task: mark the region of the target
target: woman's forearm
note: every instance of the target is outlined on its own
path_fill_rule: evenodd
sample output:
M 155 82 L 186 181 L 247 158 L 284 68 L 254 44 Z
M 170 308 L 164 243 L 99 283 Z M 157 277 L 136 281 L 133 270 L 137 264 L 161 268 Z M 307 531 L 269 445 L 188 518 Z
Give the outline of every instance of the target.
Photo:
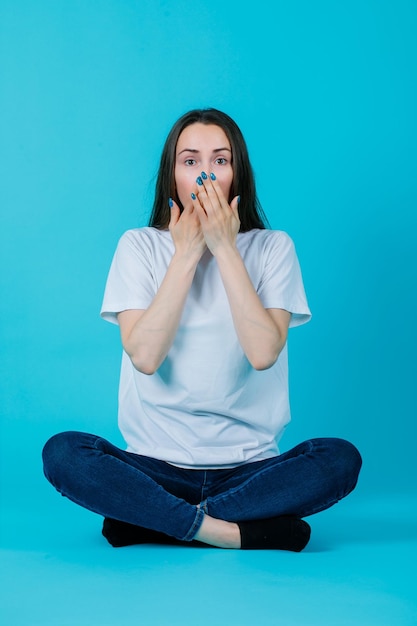
M 153 374 L 164 360 L 174 340 L 186 300 L 197 266 L 198 258 L 192 255 L 184 255 L 174 254 L 160 287 L 148 309 L 144 311 L 127 311 L 119 314 L 119 321 L 124 349 L 130 357 L 136 369 L 146 374 Z
M 223 246 L 215 251 L 219 269 L 229 302 L 234 323 L 240 344 L 252 366 L 258 370 L 267 369 L 273 365 L 286 342 L 289 317 L 287 313 L 283 311 L 282 319 L 277 323 L 263 305 L 252 283 L 240 254 L 236 247 L 230 246 Z

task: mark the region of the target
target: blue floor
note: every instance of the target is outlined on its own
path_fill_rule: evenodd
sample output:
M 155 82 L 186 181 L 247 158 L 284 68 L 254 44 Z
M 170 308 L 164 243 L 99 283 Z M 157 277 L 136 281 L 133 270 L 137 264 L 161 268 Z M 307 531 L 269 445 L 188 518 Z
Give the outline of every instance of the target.
M 313 530 L 312 541 L 302 554 L 269 551 L 255 552 L 227 551 L 213 548 L 145 546 L 111 549 L 100 535 L 100 518 L 75 506 L 54 492 L 46 482 L 37 494 L 14 492 L 1 516 L 1 548 L 0 623 L 13 626 L 121 626 L 134 624 L 158 626 L 252 625 L 351 626 L 417 626 L 417 500 L 407 497 L 369 499 L 358 491 L 332 509 L 310 519 Z M 30 505 L 23 509 L 23 499 Z

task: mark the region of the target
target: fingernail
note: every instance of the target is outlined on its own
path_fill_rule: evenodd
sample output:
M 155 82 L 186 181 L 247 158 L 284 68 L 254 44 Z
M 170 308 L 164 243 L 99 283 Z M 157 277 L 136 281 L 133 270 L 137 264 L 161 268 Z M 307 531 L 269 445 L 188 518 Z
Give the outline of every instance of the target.
M 202 184 L 203 186 L 203 182 L 201 177 L 199 176 L 196 180 L 197 184 L 201 186 Z
M 191 193 L 191 198 L 194 200 L 196 200 L 196 195 L 193 193 Z
M 173 206 L 173 202 L 172 198 L 169 198 L 168 203 L 170 208 L 174 207 Z
M 206 180 L 208 178 L 207 174 L 203 171 L 201 174 L 202 179 Z
M 210 173 L 210 176 L 211 180 L 214 180 L 212 181 L 216 180 L 216 177 L 214 173 Z
M 240 204 L 240 194 L 237 198 L 237 203 Z

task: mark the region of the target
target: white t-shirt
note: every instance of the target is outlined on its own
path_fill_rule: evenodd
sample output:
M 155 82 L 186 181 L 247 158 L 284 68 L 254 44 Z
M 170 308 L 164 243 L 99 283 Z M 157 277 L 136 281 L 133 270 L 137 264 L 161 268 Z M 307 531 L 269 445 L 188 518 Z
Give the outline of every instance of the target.
M 191 468 L 225 468 L 278 455 L 277 442 L 290 418 L 288 391 L 288 363 L 286 345 L 274 366 L 261 372 L 253 369 L 239 344 L 226 294 L 215 259 L 207 249 L 198 265 L 174 342 L 163 363 L 153 375 L 142 374 L 134 368 L 128 355 L 123 351 L 119 393 L 119 427 L 131 452 L 164 460 L 177 466 Z M 117 324 L 117 313 L 129 309 L 145 309 L 149 307 L 164 277 L 174 251 L 174 245 L 169 232 L 147 227 L 128 231 L 120 239 L 109 273 L 101 313 L 104 319 Z M 306 299 L 298 260 L 291 239 L 282 231 L 256 229 L 237 235 L 237 245 L 253 284 L 265 308 L 282 308 L 292 313 L 290 326 L 296 326 L 308 321 L 311 316 Z

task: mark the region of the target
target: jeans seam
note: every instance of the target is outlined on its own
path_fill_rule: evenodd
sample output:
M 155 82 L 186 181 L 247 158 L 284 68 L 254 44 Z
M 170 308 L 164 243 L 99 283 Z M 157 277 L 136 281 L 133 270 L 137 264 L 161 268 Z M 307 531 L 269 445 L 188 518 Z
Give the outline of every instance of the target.
M 201 485 L 200 498 L 203 499 L 204 497 L 204 492 L 207 482 L 207 471 L 204 471 L 204 477 Z

